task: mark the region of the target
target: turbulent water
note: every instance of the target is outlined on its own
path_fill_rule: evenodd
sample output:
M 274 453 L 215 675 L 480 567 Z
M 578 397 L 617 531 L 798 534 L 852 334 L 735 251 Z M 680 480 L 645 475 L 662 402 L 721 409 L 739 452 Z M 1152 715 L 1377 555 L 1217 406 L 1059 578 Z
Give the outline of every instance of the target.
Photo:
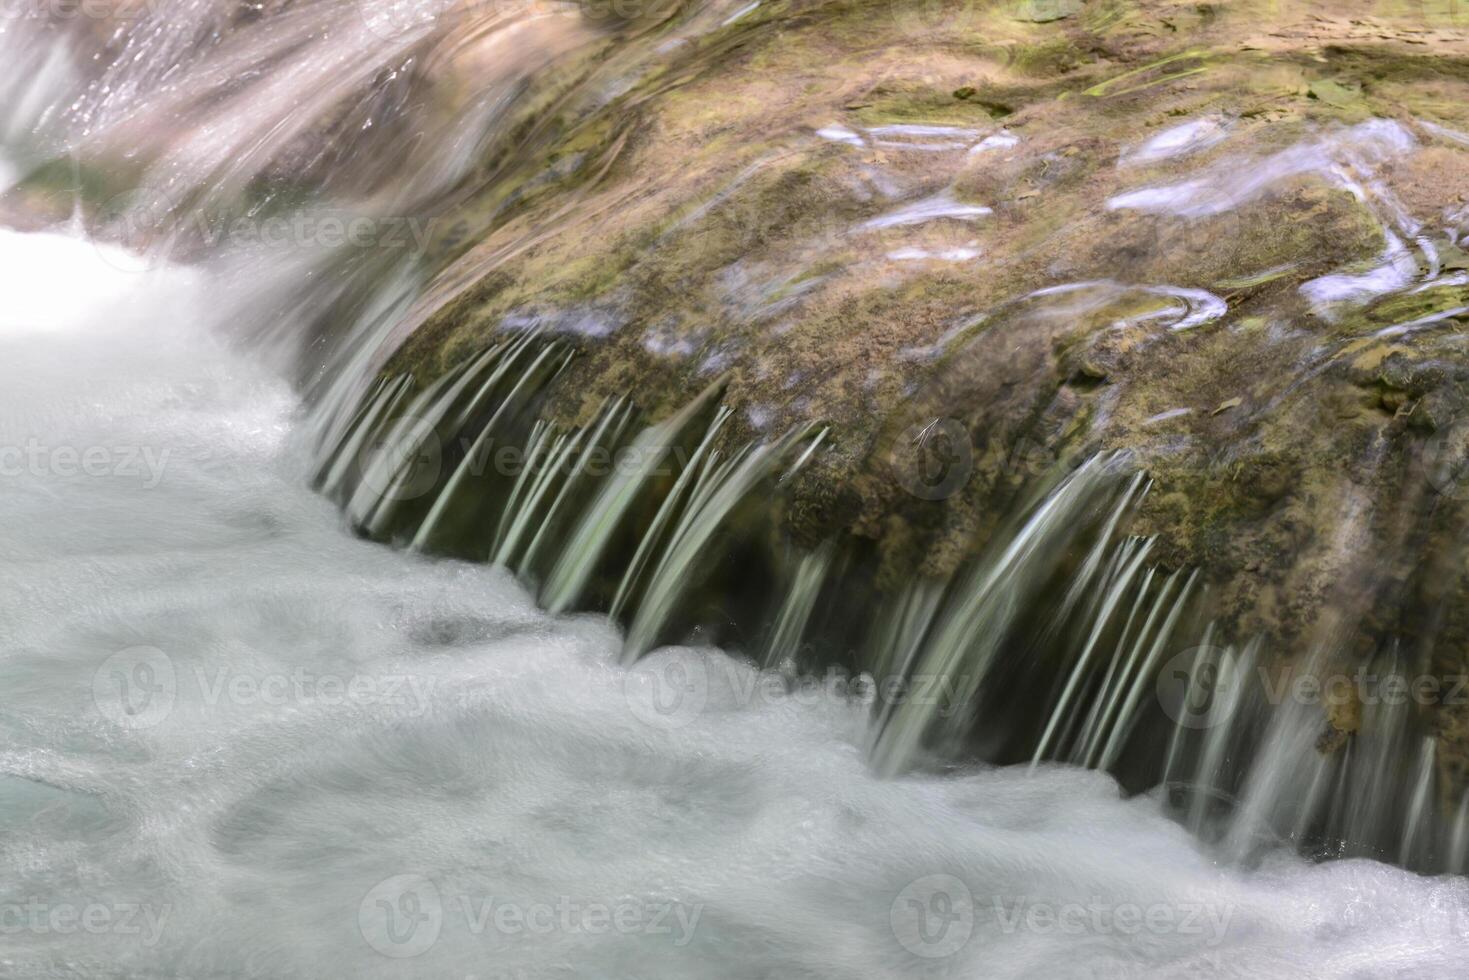
M 1285 848 L 1261 853 L 1249 820 L 1221 847 L 1202 844 L 1147 795 L 1127 798 L 1107 774 L 1050 764 L 901 775 L 932 703 L 874 712 L 864 689 L 835 674 L 802 684 L 711 648 L 660 648 L 628 667 L 625 654 L 653 647 L 684 566 L 666 558 L 626 637 L 602 615 L 549 614 L 507 569 L 390 549 L 355 534 L 381 510 L 375 497 L 346 513 L 318 490 L 322 445 L 340 444 L 416 282 L 410 263 L 361 273 L 324 248 L 227 247 L 170 261 L 122 248 L 128 228 L 87 223 L 78 206 L 0 227 L 0 799 L 0 975 L 22 977 L 882 978 L 887 977 L 1459 977 L 1469 936 L 1469 883 L 1356 858 L 1312 865 Z M 124 54 L 96 78 L 78 79 L 63 49 L 0 30 L 0 53 L 25 69 L 0 80 L 0 192 L 66 146 L 137 140 L 157 166 L 142 184 L 144 203 L 230 188 L 266 171 L 344 97 L 354 98 L 352 146 L 382 172 L 334 171 L 334 160 L 309 159 L 353 192 L 382 183 L 403 203 L 427 200 L 459 180 L 493 137 L 506 92 L 583 33 L 564 8 L 493 33 L 483 89 L 457 104 L 407 165 L 372 140 L 408 101 L 391 84 L 431 24 L 351 20 L 343 41 L 326 29 L 344 10 L 322 0 L 230 47 L 194 43 L 222 17 L 216 5 L 182 2 L 120 37 Z M 768 647 L 799 638 L 832 554 L 818 548 L 803 562 Z M 545 585 L 544 605 L 569 609 L 594 560 L 569 547 Z M 1121 602 L 1149 547 L 1133 538 L 1111 553 L 1106 609 Z M 952 622 L 999 632 L 991 613 L 1012 595 L 979 588 Z M 1219 136 L 1206 126 L 1135 149 L 1136 160 L 1198 148 Z M 900 227 L 966 207 L 938 196 L 875 220 Z M 568 540 L 578 548 L 620 499 L 613 483 Z M 358 322 L 340 350 L 314 334 L 328 310 Z M 1171 293 L 1190 308 L 1176 330 L 1217 317 L 1212 298 Z M 975 574 L 980 584 L 1026 571 L 1002 561 Z M 699 14 L 715 26 L 750 12 L 737 4 Z M 935 615 L 939 597 L 914 593 L 909 613 Z M 1037 759 L 1071 735 L 1047 726 Z M 1201 758 L 1215 764 L 1227 743 L 1208 738 Z M 882 722 L 905 744 L 883 753 Z
M 621 638 L 598 617 L 550 617 L 502 570 L 399 553 L 350 536 L 337 509 L 308 489 L 299 404 L 288 382 L 227 343 L 217 310 L 244 284 L 208 267 L 162 267 L 73 237 L 0 234 L 5 301 L 0 317 L 0 442 L 3 466 L 4 744 L 0 757 L 0 973 L 20 977 L 672 977 L 1104 976 L 1459 977 L 1469 925 L 1469 886 L 1358 859 L 1317 866 L 1280 852 L 1247 873 L 1221 866 L 1148 798 L 1122 799 L 1108 776 L 1068 769 L 1004 769 L 882 780 L 863 757 L 868 713 L 839 687 L 786 689 L 715 650 L 663 649 L 630 670 L 620 665 Z

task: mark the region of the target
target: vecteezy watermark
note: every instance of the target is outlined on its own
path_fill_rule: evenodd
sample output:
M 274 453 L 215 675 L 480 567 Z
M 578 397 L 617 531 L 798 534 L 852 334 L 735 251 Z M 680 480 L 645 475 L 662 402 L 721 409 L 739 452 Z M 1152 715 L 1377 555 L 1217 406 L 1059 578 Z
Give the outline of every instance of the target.
M 979 0 L 889 0 L 890 8 L 894 22 L 900 32 L 916 39 L 923 39 L 963 33 L 972 27 L 982 9 Z
M 960 421 L 952 418 L 934 418 L 910 426 L 900 434 L 894 444 L 890 457 L 890 463 L 895 479 L 904 490 L 920 499 L 934 501 L 946 499 L 961 489 L 967 482 L 974 469 L 973 447 L 968 432 Z
M 358 213 L 336 208 L 304 208 L 274 212 L 260 207 L 244 210 L 225 204 L 194 204 L 178 200 L 160 191 L 146 188 L 117 196 L 88 215 L 89 237 L 98 245 L 101 255 L 125 271 L 148 270 L 176 255 L 195 250 L 226 249 L 244 251 L 375 250 L 421 254 L 427 250 L 435 233 L 432 218 Z
M 357 461 L 363 484 L 373 492 L 379 500 L 403 502 L 420 498 L 435 487 L 443 470 L 444 455 L 442 443 L 435 427 L 429 420 L 405 414 L 367 441 L 359 452 Z
M 166 0 L 0 0 L 0 20 L 35 20 L 47 22 L 65 22 L 79 20 L 112 21 L 136 21 L 154 17 L 164 9 Z
M 358 0 L 357 6 L 363 22 L 370 32 L 386 40 L 398 40 L 430 30 L 455 7 L 456 0 Z
M 103 716 L 117 726 L 134 729 L 150 728 L 158 724 L 171 713 L 177 694 L 177 676 L 171 659 L 159 648 L 148 646 L 137 646 L 120 651 L 110 656 L 94 671 L 92 689 L 94 702 Z
M 130 729 L 146 729 L 158 725 L 170 716 L 181 696 L 209 711 L 221 705 L 277 707 L 296 704 L 327 707 L 390 708 L 409 717 L 420 717 L 428 710 L 435 678 L 403 673 L 321 673 L 298 667 L 288 671 L 253 672 L 196 663 L 180 670 L 169 656 L 157 647 L 139 646 L 112 654 L 93 674 L 93 699 L 100 713 L 113 724 Z
M 836 667 L 828 667 L 824 674 L 791 675 L 775 670 L 759 671 L 724 656 L 704 657 L 683 650 L 651 653 L 624 673 L 624 696 L 634 717 L 655 728 L 680 729 L 692 723 L 714 704 L 721 710 L 740 710 L 759 705 L 795 704 L 809 706 L 843 700 L 871 707 L 877 704 L 892 706 L 911 704 L 932 707 L 935 717 L 948 718 L 963 710 L 972 677 L 963 674 L 851 675 Z
M 1002 934 L 1013 934 L 1018 932 L 1073 935 L 1174 935 L 1199 937 L 1204 946 L 1217 946 L 1223 941 L 1235 912 L 1233 903 L 1195 902 L 1110 902 L 1101 900 L 1060 902 L 1034 901 L 1027 898 L 1005 899 L 996 895 L 993 899 L 994 918 Z
M 1237 909 L 1230 902 L 1128 902 L 1095 898 L 1085 901 L 1042 900 L 1026 895 L 992 895 L 979 902 L 967 883 L 953 874 L 939 873 L 921 876 L 904 887 L 892 901 L 889 912 L 891 929 L 901 946 L 916 956 L 931 960 L 954 956 L 969 943 L 980 921 L 1007 935 L 1019 933 L 1104 936 L 1173 935 L 1199 938 L 1199 945 L 1210 947 L 1222 944 Z
M 434 946 L 445 931 L 460 930 L 470 937 L 542 935 L 639 936 L 666 936 L 674 947 L 683 948 L 692 941 L 704 908 L 701 904 L 623 899 L 612 902 L 590 901 L 567 895 L 531 900 L 462 892 L 445 896 L 432 878 L 412 873 L 393 876 L 374 885 L 364 896 L 358 908 L 358 927 L 365 941 L 377 952 L 396 959 L 420 956 Z
M 143 903 L 45 901 L 33 896 L 22 902 L 0 902 L 0 935 L 13 936 L 22 934 L 67 936 L 86 935 L 101 935 L 135 937 L 142 946 L 151 948 L 159 942 L 172 909 L 170 904 L 155 905 Z
M 368 891 L 359 905 L 358 924 L 360 933 L 372 948 L 383 955 L 395 958 L 409 958 L 423 954 L 436 943 L 443 927 L 444 909 L 438 887 L 429 879 L 419 874 L 402 874 L 381 881 Z
M 170 453 L 168 449 L 158 449 L 148 446 L 102 446 L 48 445 L 31 436 L 21 445 L 0 445 L 0 478 L 13 479 L 25 476 L 44 477 L 52 476 L 67 479 L 78 477 L 140 479 L 144 489 L 154 489 L 161 483 Z
M 927 959 L 945 958 L 954 955 L 969 941 L 975 926 L 975 908 L 973 894 L 964 881 L 950 874 L 931 874 L 916 879 L 901 890 L 890 905 L 889 918 L 891 929 L 901 945 L 912 954 Z
M 749 257 L 785 253 L 796 247 L 806 254 L 830 253 L 846 246 L 853 229 L 853 218 L 838 207 L 811 204 L 807 197 L 798 208 L 787 205 L 771 206 L 771 197 L 756 188 L 774 189 L 770 182 L 779 179 L 760 165 L 753 165 L 736 176 L 733 182 L 679 218 L 666 232 L 668 242 L 675 242 L 686 267 L 714 270 Z M 814 287 L 818 279 L 801 284 L 788 281 L 784 301 L 797 302 L 806 289 Z M 744 9 L 744 16 L 755 12 L 756 4 L 741 2 L 727 8 L 732 15 Z
M 1417 462 L 1429 484 L 1442 496 L 1459 501 L 1469 499 L 1469 420 L 1460 420 L 1434 431 L 1418 448 Z
M 1355 703 L 1365 706 L 1436 706 L 1469 704 L 1469 674 L 1415 674 L 1368 665 L 1324 672 L 1296 663 L 1276 666 L 1249 663 L 1225 649 L 1207 646 L 1190 648 L 1169 659 L 1156 678 L 1156 691 L 1160 706 L 1169 718 L 1185 728 L 1208 729 L 1227 722 L 1233 707 L 1246 700 L 1275 707 L 1285 704 L 1339 706 Z
M 455 17 L 483 20 L 506 19 L 532 19 L 538 16 L 566 13 L 567 6 L 557 0 L 357 0 L 356 5 L 362 21 L 370 33 L 389 41 L 405 41 L 429 32 Z M 634 19 L 653 7 L 655 0 L 583 0 L 578 6 L 582 16 L 589 20 L 613 19 Z
M 1232 651 L 1227 648 L 1204 645 L 1187 649 L 1174 656 L 1163 667 L 1156 678 L 1156 691 L 1159 703 L 1168 717 L 1183 728 L 1205 729 L 1221 722 L 1227 707 L 1241 692 L 1248 679 L 1247 673 L 1237 665 Z
M 1299 704 L 1344 704 L 1354 700 L 1365 706 L 1436 705 L 1469 705 L 1469 675 L 1409 674 L 1392 670 L 1384 671 L 1364 666 L 1348 671 L 1317 674 L 1292 667 L 1284 671 L 1273 672 L 1263 667 L 1256 668 L 1256 674 L 1268 704 L 1278 705 L 1287 701 Z
M 461 461 L 455 465 L 467 477 L 478 478 L 490 473 L 502 477 L 516 478 L 527 472 L 545 474 L 550 467 L 560 477 L 575 475 L 599 479 L 611 476 L 637 476 L 644 479 L 679 476 L 693 462 L 695 447 L 682 444 L 637 443 L 614 448 L 599 444 L 571 446 L 554 454 L 512 443 L 497 443 L 494 439 L 462 436 L 444 446 L 433 426 L 421 419 L 403 415 L 362 451 L 359 465 L 366 478 L 372 462 L 382 458 L 376 481 L 383 482 L 408 463 L 437 477 L 442 456 L 455 449 Z
M 631 712 L 639 720 L 655 728 L 674 729 L 683 728 L 698 718 L 708 705 L 710 686 L 710 667 L 704 659 L 674 654 L 655 653 L 634 665 L 623 677 L 624 695 Z
M 475 480 L 488 474 L 515 479 L 528 472 L 543 476 L 602 478 L 613 476 L 637 476 L 644 480 L 662 477 L 676 477 L 687 469 L 693 459 L 695 448 L 684 444 L 636 444 L 613 448 L 597 444 L 574 446 L 554 454 L 510 443 L 500 444 L 490 437 L 461 436 L 456 439 L 444 439 L 431 419 L 405 414 L 375 432 L 357 453 L 357 466 L 363 484 L 381 499 L 402 502 L 417 499 L 433 490 L 450 469 L 445 459 L 456 458 L 451 471 Z

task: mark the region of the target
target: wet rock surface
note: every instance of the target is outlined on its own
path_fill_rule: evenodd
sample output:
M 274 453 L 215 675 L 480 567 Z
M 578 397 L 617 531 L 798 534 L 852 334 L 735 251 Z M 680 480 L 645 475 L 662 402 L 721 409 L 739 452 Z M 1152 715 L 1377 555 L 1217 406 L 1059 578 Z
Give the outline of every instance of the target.
M 533 202 L 507 211 L 453 265 L 388 370 L 430 379 L 507 329 L 535 324 L 581 351 L 553 390 L 547 413 L 580 424 L 607 398 L 630 394 L 654 417 L 674 411 L 694 388 L 727 373 L 731 444 L 814 421 L 831 426 L 828 446 L 801 480 L 788 531 L 809 541 L 838 530 L 874 540 L 892 576 L 946 573 L 981 544 L 1017 490 L 1056 464 L 1107 449 L 1130 449 L 1155 483 L 1132 526 L 1159 539 L 1168 566 L 1204 568 L 1230 632 L 1306 644 L 1327 603 L 1342 599 L 1389 637 L 1402 631 L 1402 602 L 1427 586 L 1383 583 L 1382 559 L 1459 507 L 1414 461 L 1459 416 L 1457 323 L 1468 295 L 1459 240 L 1469 168 L 1466 41 L 1452 17 L 1374 7 L 1323 16 L 1303 6 L 1088 5 L 1037 13 L 1036 5 L 763 4 L 731 24 L 681 36 L 678 18 L 659 26 L 659 51 L 620 94 L 561 123 L 568 135 L 546 143 L 546 173 Z M 940 501 L 915 498 L 892 469 L 904 433 L 942 418 L 959 421 L 972 453 L 972 475 Z
M 819 566 L 874 602 L 903 605 L 913 582 L 949 583 L 1014 530 L 1014 515 L 1080 461 L 1118 450 L 1151 482 L 1124 517 L 1122 531 L 1148 540 L 1158 574 L 1199 572 L 1193 640 L 1261 645 L 1261 671 L 1324 655 L 1335 667 L 1380 664 L 1450 679 L 1469 668 L 1463 558 L 1466 370 L 1458 326 L 1469 311 L 1469 263 L 1461 246 L 1469 219 L 1469 42 L 1452 12 L 1364 5 L 1326 15 L 1304 5 L 767 3 L 735 8 L 672 8 L 595 24 L 600 33 L 521 103 L 493 153 L 436 210 L 428 260 L 437 270 L 380 373 L 421 393 L 498 342 L 531 331 L 570 355 L 527 411 L 556 432 L 604 432 L 610 405 L 647 423 L 669 418 L 713 384 L 725 411 L 709 437 L 720 452 L 819 428 L 822 445 L 775 495 L 722 512 L 725 564 L 756 571 L 702 569 L 703 590 L 663 626 L 665 641 L 682 629 L 752 652 L 769 643 L 733 626 L 782 616 L 750 581 L 791 585 L 826 541 L 845 557 Z M 1435 738 L 1440 797 L 1452 804 L 1469 778 L 1469 712 L 1448 698 L 1425 698 L 1391 721 Z M 1315 752 L 1342 754 L 1361 724 L 1361 693 L 1306 718 Z M 628 583 L 599 565 L 580 580 L 594 607 L 616 606 Z M 425 519 L 426 504 L 364 529 L 387 539 Z M 835 649 L 867 642 L 828 622 Z M 463 537 L 448 552 L 479 557 L 482 543 Z M 656 528 L 657 514 L 616 516 Z
M 426 287 L 379 368 L 385 417 L 529 331 L 543 347 L 535 398 L 517 404 L 516 438 L 549 451 L 575 431 L 617 433 L 668 420 L 713 388 L 722 412 L 716 425 L 678 430 L 679 450 L 723 452 L 819 431 L 821 443 L 771 496 L 729 507 L 717 545 L 782 588 L 808 566 L 772 556 L 837 548 L 819 567 L 876 604 L 961 574 L 1014 528 L 1015 516 L 1086 459 L 1121 459 L 1150 482 L 1119 519 L 1118 533 L 1150 539 L 1149 562 L 1181 583 L 1197 569 L 1197 620 L 1237 648 L 1258 639 L 1274 666 L 1325 649 L 1342 665 L 1392 661 L 1447 677 L 1469 671 L 1464 558 L 1469 369 L 1460 331 L 1469 309 L 1469 35 L 1453 5 L 1303 4 L 764 2 L 620 11 L 556 9 L 540 27 L 555 54 L 503 68 L 504 116 L 461 148 L 460 168 L 407 183 L 392 206 L 431 218 Z M 464 80 L 493 70 L 507 43 L 478 47 L 473 8 L 439 40 L 403 40 L 404 81 L 382 97 L 414 105 L 435 147 L 477 113 Z M 1457 799 L 1469 777 L 1469 708 L 1443 698 L 1417 706 L 1410 724 L 1436 737 L 1444 798 Z M 287 160 L 259 161 L 269 183 L 345 169 L 311 151 L 361 118 L 325 101 Z M 444 529 L 472 528 L 471 518 L 420 499 L 387 515 L 359 500 L 362 529 L 388 540 L 440 518 Z M 709 580 L 728 606 L 673 618 L 691 631 L 759 607 L 739 570 Z M 1338 753 L 1358 730 L 1361 704 L 1318 709 L 1311 746 Z M 601 566 L 577 572 L 596 606 L 614 605 L 620 584 Z M 514 535 L 507 526 L 489 542 L 464 539 L 447 553 L 484 558 Z M 357 134 L 354 146 L 379 151 L 399 134 Z M 407 173 L 429 160 L 417 150 L 389 162 Z M 566 508 L 597 505 L 593 492 L 575 491 Z M 1054 576 L 1085 563 L 1082 542 Z M 658 524 L 631 504 L 629 523 Z M 631 554 L 637 537 L 608 546 Z
M 1363 6 L 1326 15 L 1302 5 L 1087 4 L 1048 12 L 1034 5 L 766 4 L 710 32 L 683 31 L 677 17 L 655 29 L 659 51 L 606 104 L 567 111 L 523 206 L 465 205 L 497 214 L 450 267 L 387 371 L 431 379 L 508 329 L 536 325 L 579 350 L 543 409 L 559 422 L 584 425 L 607 399 L 629 394 L 654 418 L 667 415 L 714 377 L 727 376 L 728 446 L 817 422 L 831 434 L 780 510 L 786 536 L 808 546 L 837 534 L 869 541 L 880 591 L 916 575 L 942 579 L 982 549 L 1030 485 L 1101 450 L 1128 450 L 1153 482 L 1127 529 L 1158 538 L 1154 558 L 1170 569 L 1201 568 L 1217 629 L 1238 643 L 1260 635 L 1286 659 L 1331 642 L 1343 663 L 1369 661 L 1386 649 L 1410 649 L 1419 669 L 1453 674 L 1466 668 L 1461 467 L 1465 358 L 1458 328 L 1469 306 L 1469 270 L 1460 244 L 1469 215 L 1469 42 L 1451 13 Z M 1422 712 L 1457 786 L 1466 774 L 1463 709 L 1439 703 Z M 930 493 L 916 436 L 941 425 L 965 478 Z

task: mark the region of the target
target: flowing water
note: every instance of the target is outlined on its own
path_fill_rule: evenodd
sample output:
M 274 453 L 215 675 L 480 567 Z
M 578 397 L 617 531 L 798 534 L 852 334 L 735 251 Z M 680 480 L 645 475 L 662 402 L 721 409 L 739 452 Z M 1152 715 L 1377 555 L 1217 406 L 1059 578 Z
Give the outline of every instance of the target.
M 1213 669 L 1248 672 L 1260 651 L 1216 650 L 1194 620 L 1198 575 L 1150 566 L 1152 542 L 1116 532 L 1149 485 L 1124 454 L 1095 458 L 1039 491 L 989 551 L 948 583 L 918 582 L 875 609 L 865 670 L 950 684 L 941 697 L 879 698 L 850 671 L 800 679 L 793 657 L 830 622 L 829 590 L 850 557 L 825 543 L 793 559 L 765 635 L 737 651 L 664 644 L 684 630 L 692 572 L 729 518 L 822 452 L 825 430 L 801 427 L 730 454 L 713 448 L 729 417 L 715 380 L 674 417 L 648 426 L 628 400 L 611 400 L 584 429 L 533 420 L 536 395 L 572 352 L 534 329 L 512 334 L 429 386 L 375 377 L 383 344 L 402 329 L 420 280 L 412 261 L 360 264 L 314 242 L 185 243 L 173 253 L 63 207 L 39 230 L 0 230 L 0 683 L 0 975 L 22 977 L 713 977 L 1458 977 L 1469 935 L 1469 883 L 1419 875 L 1359 853 L 1432 870 L 1464 868 L 1467 809 L 1436 817 L 1433 749 L 1388 708 L 1349 758 L 1312 763 L 1313 728 L 1284 709 L 1265 721 L 1236 685 L 1212 701 L 1202 730 L 1157 726 L 1151 679 L 1185 634 Z M 367 91 L 358 109 L 380 125 L 408 109 L 383 74 L 441 29 L 388 6 L 324 54 L 321 25 L 343 8 L 320 2 L 220 53 L 194 40 L 218 26 L 207 3 L 129 33 L 129 56 L 88 81 L 54 53 L 77 38 L 0 34 L 0 52 L 23 52 L 35 70 L 0 84 L 0 185 L 21 179 L 51 148 L 136 134 L 156 142 L 136 200 L 222 195 L 264 170 L 344 92 Z M 514 83 L 581 36 L 545 12 L 487 31 L 518 50 L 442 123 L 435 169 L 341 174 L 358 215 L 441 194 L 491 138 Z M 1048 707 L 998 767 L 947 764 L 976 724 L 956 703 L 1001 712 L 1013 671 L 1004 645 L 1032 628 L 1041 601 L 1074 656 L 1031 699 Z M 1115 779 L 1159 732 L 1164 781 L 1243 799 L 1225 823 L 1198 793 L 1170 816 L 1166 792 L 1123 793 Z M 303 105 L 285 71 L 246 98 L 231 72 L 279 58 L 339 87 Z M 984 216 L 940 195 L 879 219 L 895 226 Z M 659 466 L 600 477 L 587 469 L 587 447 L 627 447 Z M 1316 865 L 1281 840 L 1391 841 Z M 1222 135 L 1202 128 L 1141 147 L 1135 156 L 1190 153 Z M 515 474 L 485 472 L 481 447 L 509 442 L 525 452 Z M 1213 297 L 1167 295 L 1185 302 L 1177 330 L 1213 318 Z M 1239 739 L 1266 727 L 1254 775 L 1241 775 Z M 441 455 L 431 495 L 412 464 L 430 446 Z M 893 126 L 887 141 L 955 139 L 955 133 Z M 239 97 L 235 127 L 210 124 L 219 99 Z M 430 557 L 435 544 L 471 540 L 473 554 Z M 157 128 L 170 112 L 196 127 L 189 136 Z M 750 14 L 736 5 L 707 12 L 713 25 Z M 353 326 L 323 335 L 324 318 Z
M 998 769 L 886 780 L 875 776 L 862 753 L 869 713 L 840 686 L 789 689 L 712 649 L 667 648 L 626 669 L 620 636 L 600 618 L 548 616 L 505 570 L 396 552 L 348 534 L 335 507 L 310 490 L 299 402 L 288 382 L 212 330 L 214 305 L 239 284 L 205 269 L 159 268 L 74 238 L 4 233 L 0 248 L 11 283 L 0 340 L 4 464 L 5 743 L 0 755 L 0 963 L 6 976 L 381 977 L 1389 976 L 1456 977 L 1469 927 L 1469 887 L 1361 859 L 1314 866 L 1282 851 L 1248 873 L 1221 866 L 1147 797 L 1122 799 L 1109 776 L 1077 769 Z

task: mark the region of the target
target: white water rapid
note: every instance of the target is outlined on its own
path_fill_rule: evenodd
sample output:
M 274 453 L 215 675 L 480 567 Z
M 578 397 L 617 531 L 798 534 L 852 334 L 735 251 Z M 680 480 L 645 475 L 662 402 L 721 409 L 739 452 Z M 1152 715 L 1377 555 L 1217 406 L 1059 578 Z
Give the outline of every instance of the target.
M 1358 859 L 1314 866 L 1282 850 L 1248 872 L 1221 865 L 1149 798 L 1122 799 L 1109 776 L 1045 765 L 879 780 L 863 757 L 868 712 L 836 689 L 778 688 L 716 650 L 660 650 L 631 670 L 620 665 L 621 638 L 598 616 L 549 617 L 503 569 L 420 557 L 353 538 L 335 506 L 307 489 L 308 455 L 293 436 L 303 413 L 289 384 L 226 342 L 216 311 L 248 286 L 208 267 L 156 267 L 74 237 L 0 234 L 0 446 L 4 446 L 0 594 L 4 596 L 0 773 L 0 970 L 7 977 L 645 977 L 1414 977 L 1461 977 L 1469 923 L 1469 884 Z
M 727 457 L 710 448 L 730 409 L 674 417 L 636 437 L 630 401 L 611 400 L 590 437 L 540 422 L 525 436 L 532 459 L 572 457 L 579 440 L 616 432 L 653 446 L 687 436 L 694 454 L 625 558 L 607 602 L 631 623 L 627 636 L 602 613 L 566 613 L 590 590 L 645 482 L 632 476 L 587 490 L 555 466 L 525 469 L 485 536 L 498 562 L 550 568 L 538 600 L 504 565 L 456 561 L 364 539 L 409 510 L 418 545 L 478 516 L 452 507 L 468 476 L 416 516 L 390 493 L 414 474 L 384 462 L 338 507 L 343 474 L 373 461 L 369 431 L 409 396 L 407 380 L 376 378 L 391 340 L 411 331 L 420 270 L 409 257 L 355 264 L 298 223 L 286 243 L 220 241 L 214 221 L 242 188 L 314 178 L 327 204 L 399 240 L 503 138 L 504 109 L 543 67 L 593 34 L 570 3 L 479 11 L 463 25 L 449 4 L 344 1 L 248 6 L 179 0 L 151 5 L 137 25 L 26 32 L 22 18 L 0 22 L 0 304 L 0 978 L 579 980 L 886 980 L 890 978 L 1276 978 L 1453 980 L 1467 973 L 1469 882 L 1355 857 L 1315 865 L 1270 838 L 1272 810 L 1302 753 L 1271 760 L 1242 842 L 1204 843 L 1147 795 L 1126 797 L 1109 774 L 1045 760 L 1108 765 L 1123 753 L 1195 574 L 1147 568 L 1149 542 L 1109 538 L 1127 502 L 1147 489 L 1133 476 L 1064 606 L 1097 622 L 1053 708 L 1032 765 L 913 770 L 927 733 L 974 690 L 922 693 L 878 711 L 837 675 L 802 684 L 778 667 L 808 632 L 834 554 L 822 546 L 800 562 L 758 668 L 712 647 L 660 648 L 695 561 L 729 512 L 820 449 L 826 429 L 792 433 Z M 1056 566 L 1057 534 L 1116 476 L 1093 462 L 1055 493 L 945 604 L 935 583 L 914 582 L 875 636 L 887 661 L 972 685 L 996 683 L 1018 597 L 1044 591 Z M 437 382 L 447 391 L 504 380 L 509 405 L 564 364 L 562 346 L 521 335 Z M 1089 281 L 1069 288 L 1098 305 L 1135 291 L 1181 301 L 1173 332 L 1217 319 L 1224 302 L 1207 291 Z M 985 219 L 990 210 L 939 194 L 875 218 L 877 229 Z M 1250 185 L 1158 187 L 1117 207 L 1223 207 L 1258 190 Z M 906 126 L 868 133 L 917 153 L 963 149 L 978 132 Z M 125 194 L 87 212 L 83 185 L 119 158 L 137 169 Z M 1432 750 L 1420 749 L 1407 808 L 1413 828 L 1429 810 Z M 737 1 L 699 9 L 687 34 L 752 16 Z M 1176 131 L 1136 152 L 1167 156 L 1204 149 L 1204 136 Z M 1104 663 L 1096 710 L 1077 728 L 1067 713 Z M 1332 164 L 1326 143 L 1272 164 L 1302 173 Z M 1202 744 L 1204 776 L 1229 750 L 1227 730 Z M 179 215 L 195 218 L 173 255 L 157 245 Z M 587 82 L 608 86 L 640 63 L 632 54 Z M 1456 869 L 1469 851 L 1465 815 L 1449 834 Z M 567 520 L 569 546 L 553 556 L 550 515 Z M 816 134 L 851 146 L 869 138 L 832 127 Z M 1391 787 L 1372 781 L 1363 797 L 1376 808 Z M 1380 814 L 1361 806 L 1355 823 L 1376 831 Z M 257 230 L 286 212 L 248 210 Z M 1005 130 L 973 148 L 1015 146 Z M 260 199 L 289 210 L 289 187 Z

